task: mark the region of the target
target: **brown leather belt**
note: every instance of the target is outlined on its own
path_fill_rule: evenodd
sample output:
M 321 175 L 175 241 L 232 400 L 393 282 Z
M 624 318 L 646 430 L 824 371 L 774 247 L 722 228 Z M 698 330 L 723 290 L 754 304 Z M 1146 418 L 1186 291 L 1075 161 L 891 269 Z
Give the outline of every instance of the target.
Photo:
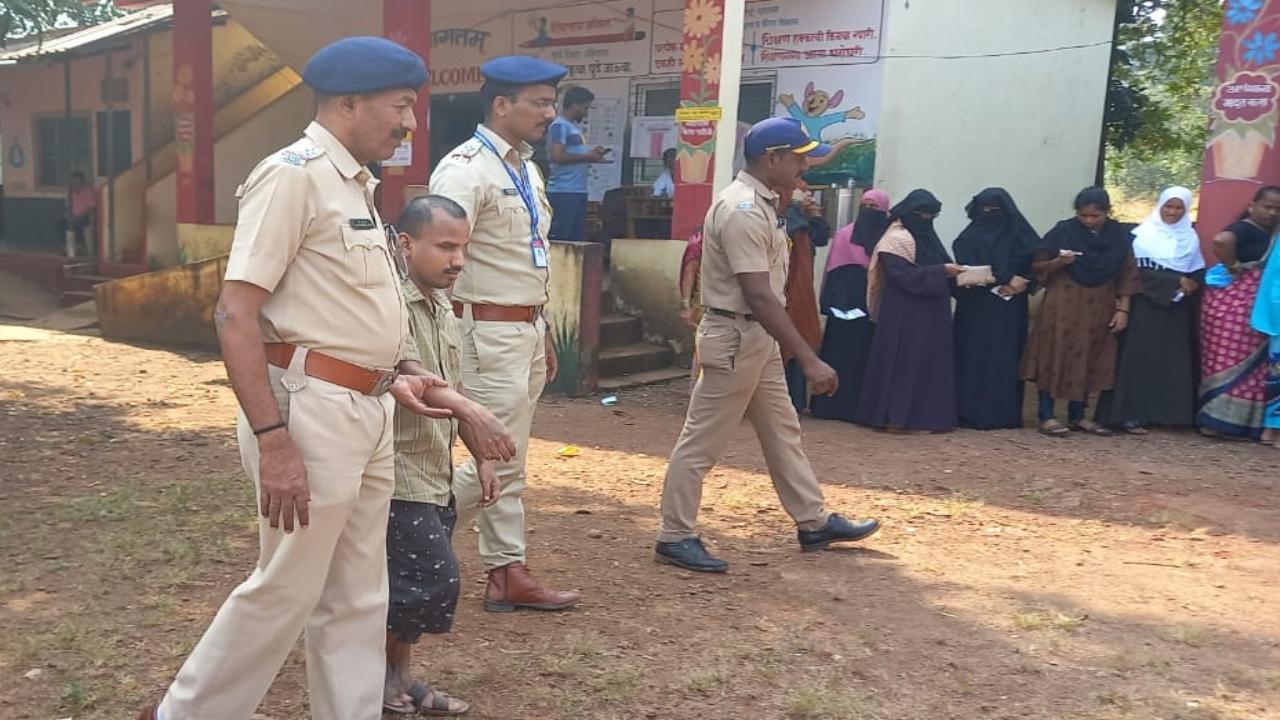
M 740 319 L 748 321 L 755 321 L 755 316 L 750 313 L 742 314 L 716 308 L 705 308 L 705 311 L 715 315 L 732 319 Z
M 306 375 L 367 395 L 376 396 L 384 394 L 389 390 L 397 375 L 394 371 L 374 370 L 334 358 L 311 350 L 306 357 L 304 371 Z M 266 343 L 264 346 L 268 362 L 278 367 L 288 369 L 297 346 L 289 343 Z
M 535 323 L 540 314 L 542 308 L 534 306 L 506 306 L 471 304 L 472 318 L 477 321 L 492 322 L 522 322 Z M 463 319 L 466 305 L 460 302 L 454 301 L 452 305 L 455 316 Z

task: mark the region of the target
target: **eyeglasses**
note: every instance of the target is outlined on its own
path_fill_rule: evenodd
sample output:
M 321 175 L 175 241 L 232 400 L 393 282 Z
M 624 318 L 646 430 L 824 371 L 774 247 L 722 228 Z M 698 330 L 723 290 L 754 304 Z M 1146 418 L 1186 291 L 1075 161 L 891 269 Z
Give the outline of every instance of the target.
M 507 96 L 514 103 L 525 102 L 540 110 L 554 109 L 556 103 L 555 99 L 542 98 L 534 99 L 529 99 L 518 96 Z

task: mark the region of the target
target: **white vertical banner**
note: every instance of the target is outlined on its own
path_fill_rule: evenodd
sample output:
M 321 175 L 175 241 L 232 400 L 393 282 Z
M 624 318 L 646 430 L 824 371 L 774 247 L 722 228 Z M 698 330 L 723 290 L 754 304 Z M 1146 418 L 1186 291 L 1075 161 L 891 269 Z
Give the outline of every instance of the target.
M 590 164 L 588 175 L 588 200 L 600 201 L 606 191 L 620 186 L 622 178 L 622 159 L 625 146 L 626 102 L 623 98 L 609 97 L 597 97 L 592 103 L 587 120 L 584 124 L 585 145 L 589 148 L 601 146 L 610 150 L 606 157 L 608 162 Z

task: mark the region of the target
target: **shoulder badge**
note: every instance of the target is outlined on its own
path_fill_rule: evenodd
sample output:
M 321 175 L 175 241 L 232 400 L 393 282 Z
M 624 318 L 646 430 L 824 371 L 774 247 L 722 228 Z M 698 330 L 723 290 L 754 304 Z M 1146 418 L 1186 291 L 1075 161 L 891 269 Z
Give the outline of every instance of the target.
M 737 203 L 737 209 L 752 209 L 756 206 L 753 200 L 745 200 Z
M 308 139 L 304 138 L 282 150 L 275 156 L 278 161 L 295 166 L 303 166 L 309 161 L 324 154 L 325 150 Z
M 473 138 L 456 147 L 448 156 L 451 159 L 466 161 L 472 160 L 483 148 L 480 142 Z

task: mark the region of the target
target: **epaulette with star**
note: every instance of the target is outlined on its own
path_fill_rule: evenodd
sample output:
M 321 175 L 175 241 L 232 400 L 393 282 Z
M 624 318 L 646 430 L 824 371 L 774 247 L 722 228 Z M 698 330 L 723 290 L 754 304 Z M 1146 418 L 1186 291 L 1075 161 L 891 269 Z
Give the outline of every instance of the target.
M 285 164 L 301 167 L 311 160 L 321 156 L 325 152 L 323 148 L 313 143 L 308 139 L 304 139 L 278 152 L 274 159 Z
M 448 156 L 451 159 L 465 161 L 469 162 L 482 152 L 483 146 L 479 141 L 473 138 L 455 148 Z

